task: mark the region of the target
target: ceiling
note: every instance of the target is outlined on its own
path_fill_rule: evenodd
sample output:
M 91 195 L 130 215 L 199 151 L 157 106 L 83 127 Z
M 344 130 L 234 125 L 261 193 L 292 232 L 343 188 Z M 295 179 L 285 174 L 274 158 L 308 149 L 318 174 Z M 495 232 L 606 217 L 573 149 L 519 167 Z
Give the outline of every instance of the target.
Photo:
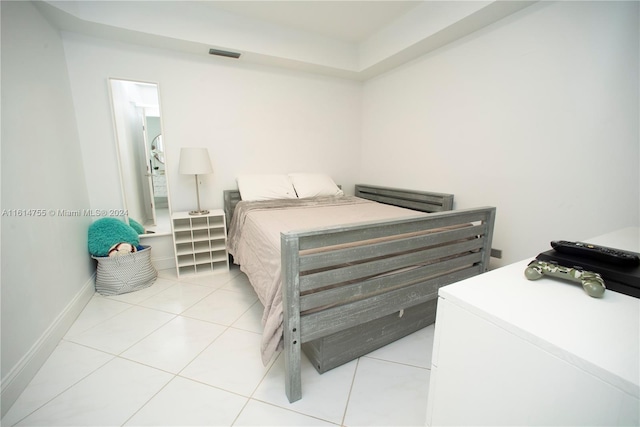
M 61 30 L 153 47 L 209 56 L 210 49 L 237 52 L 241 61 L 287 68 L 350 79 L 367 80 L 477 31 L 527 7 L 538 0 L 242 0 L 157 0 L 153 1 L 45 0 L 34 2 L 46 18 Z
M 307 0 L 271 1 L 208 1 L 207 4 L 212 8 L 290 28 L 314 33 L 348 42 L 357 43 L 364 41 L 378 31 L 400 17 L 408 13 L 423 2 L 418 0 L 364 1 Z

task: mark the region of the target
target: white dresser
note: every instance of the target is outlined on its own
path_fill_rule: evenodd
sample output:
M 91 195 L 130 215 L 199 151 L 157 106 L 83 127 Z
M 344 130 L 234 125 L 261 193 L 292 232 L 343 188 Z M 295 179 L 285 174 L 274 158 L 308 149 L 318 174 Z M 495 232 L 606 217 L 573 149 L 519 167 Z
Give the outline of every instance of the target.
M 590 298 L 577 283 L 545 277 L 533 282 L 524 278 L 524 269 L 534 257 L 442 288 L 439 295 L 427 412 L 427 425 L 555 425 L 640 425 L 640 299 L 608 290 L 602 299 Z M 629 228 L 587 241 L 597 244 L 640 252 L 640 229 Z

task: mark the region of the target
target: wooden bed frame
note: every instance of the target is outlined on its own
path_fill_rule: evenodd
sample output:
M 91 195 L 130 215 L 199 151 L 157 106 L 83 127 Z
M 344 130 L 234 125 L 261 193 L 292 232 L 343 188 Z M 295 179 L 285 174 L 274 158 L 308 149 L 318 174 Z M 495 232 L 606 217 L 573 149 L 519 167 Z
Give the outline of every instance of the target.
M 290 403 L 302 398 L 301 349 L 305 353 L 320 374 L 368 353 L 433 323 L 435 319 L 438 288 L 482 273 L 488 270 L 495 217 L 495 207 L 487 207 L 452 211 L 453 195 L 356 184 L 355 196 L 434 214 L 377 222 L 370 222 L 282 233 L 281 243 L 284 325 L 285 389 Z M 224 208 L 229 222 L 240 196 L 238 190 L 226 190 L 224 194 Z M 405 268 L 417 263 L 425 264 L 416 268 Z

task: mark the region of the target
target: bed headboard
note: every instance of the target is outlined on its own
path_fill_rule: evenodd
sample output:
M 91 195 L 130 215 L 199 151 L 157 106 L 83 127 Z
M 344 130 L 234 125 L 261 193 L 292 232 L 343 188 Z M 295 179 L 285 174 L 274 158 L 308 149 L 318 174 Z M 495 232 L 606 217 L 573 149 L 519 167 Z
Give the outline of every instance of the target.
M 234 190 L 224 190 L 223 192 L 224 204 L 223 208 L 225 213 L 225 217 L 226 221 L 227 231 L 231 222 L 235 208 L 237 204 L 241 199 L 240 191 L 236 189 Z
M 453 194 L 408 190 L 370 185 L 358 184 L 355 187 L 355 196 L 383 203 L 407 208 L 424 212 L 437 212 L 453 210 Z M 239 190 L 223 190 L 224 204 L 224 210 L 228 229 L 237 203 L 242 200 Z
M 419 191 L 359 184 L 355 185 L 355 196 L 379 202 L 407 208 L 424 212 L 435 212 L 448 211 L 453 209 L 453 194 Z

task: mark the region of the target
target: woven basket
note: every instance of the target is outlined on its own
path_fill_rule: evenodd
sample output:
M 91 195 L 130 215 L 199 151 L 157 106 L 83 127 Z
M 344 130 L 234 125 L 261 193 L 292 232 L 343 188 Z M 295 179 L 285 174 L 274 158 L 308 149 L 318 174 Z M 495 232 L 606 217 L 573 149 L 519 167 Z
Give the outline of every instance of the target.
M 151 246 L 147 246 L 140 250 L 130 254 L 111 257 L 91 257 L 98 261 L 96 276 L 96 291 L 103 295 L 117 295 L 135 291 L 148 287 L 153 284 L 157 277 L 157 271 L 153 266 L 150 259 Z

